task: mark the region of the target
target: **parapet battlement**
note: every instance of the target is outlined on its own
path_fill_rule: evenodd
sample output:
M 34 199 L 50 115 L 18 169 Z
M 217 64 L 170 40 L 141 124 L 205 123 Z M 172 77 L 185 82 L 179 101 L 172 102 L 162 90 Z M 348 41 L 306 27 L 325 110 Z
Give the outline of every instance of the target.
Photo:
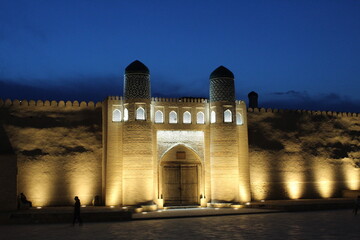
M 280 113 L 290 113 L 318 115 L 327 116 L 334 116 L 353 117 L 360 117 L 360 113 L 341 112 L 329 111 L 320 111 L 304 110 L 300 110 L 280 109 L 276 109 L 266 108 L 268 109 L 262 108 L 248 108 L 248 113 L 263 113 L 268 112 L 275 113 L 279 112 Z
M 209 103 L 209 99 L 203 98 L 190 98 L 192 97 L 185 98 L 187 97 L 179 98 L 168 98 L 156 97 L 152 97 L 151 100 L 153 102 L 170 102 L 185 103 L 183 102 L 192 103 Z M 108 96 L 107 99 L 110 100 L 115 100 L 122 101 L 125 99 L 121 96 Z M 245 101 L 239 100 L 237 100 L 235 101 L 237 105 L 241 104 L 245 104 Z
M 181 102 L 198 103 L 208 103 L 208 99 L 204 98 L 185 98 L 167 98 L 157 97 L 153 97 L 152 96 L 151 101 L 156 102 Z M 120 100 L 120 101 L 124 100 L 124 97 L 120 96 L 110 96 L 106 99 L 111 100 Z
M 0 98 L 0 107 L 20 106 L 24 107 L 28 106 L 49 107 L 63 107 L 68 108 L 72 107 L 87 108 L 93 109 L 102 107 L 102 102 L 98 102 L 94 103 L 93 101 L 86 102 L 84 101 L 78 102 L 80 101 L 59 101 L 51 100 L 53 101 L 45 100 L 46 101 L 38 100 L 23 100 L 13 99 L 15 100 L 8 99 L 4 100 Z M 315 115 L 330 116 L 353 117 L 360 117 L 360 113 L 359 113 L 328 111 L 301 110 L 282 109 L 261 108 L 247 108 L 247 113 L 264 113 L 268 112 L 275 113 L 289 113 L 306 114 Z M 166 98 L 154 97 L 150 99 L 154 102 L 159 102 L 190 103 L 209 103 L 209 100 L 204 98 Z M 110 100 L 124 100 L 123 96 L 108 96 L 107 99 Z M 245 104 L 245 102 L 241 100 L 236 100 L 236 105 Z
M 59 101 L 51 100 L 53 101 L 46 100 L 44 101 L 40 100 L 34 101 L 36 100 L 16 100 L 18 99 L 13 100 L 7 99 L 4 102 L 1 98 L 0 101 L 0 107 L 20 106 L 22 107 L 33 106 L 44 107 L 42 106 L 49 107 L 64 107 L 69 108 L 69 107 L 90 108 L 101 108 L 103 103 L 99 102 L 95 103 L 92 101 L 87 102 L 83 101 L 80 102 L 75 100 L 76 101 Z

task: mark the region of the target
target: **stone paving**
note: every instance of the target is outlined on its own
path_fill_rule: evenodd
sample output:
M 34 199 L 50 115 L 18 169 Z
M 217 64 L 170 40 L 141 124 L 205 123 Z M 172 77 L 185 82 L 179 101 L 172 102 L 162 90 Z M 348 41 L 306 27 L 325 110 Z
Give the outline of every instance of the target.
M 125 222 L 97 223 L 86 223 L 82 226 L 73 226 L 69 224 L 7 225 L 0 225 L 0 240 L 23 239 L 44 239 L 48 240 L 63 239 L 85 240 L 94 239 L 207 239 L 319 239 L 352 239 L 356 240 L 360 239 L 360 215 L 354 217 L 350 209 L 345 210 L 314 211 L 310 212 L 286 212 L 266 214 L 236 215 L 205 217 L 164 219 L 129 221 Z
M 280 212 L 277 210 L 266 209 L 244 208 L 188 208 L 184 209 L 180 209 L 160 210 L 152 212 L 133 213 L 132 219 L 137 220 L 169 218 L 194 217 L 211 216 L 231 215 L 254 214 L 258 214 L 271 213 Z

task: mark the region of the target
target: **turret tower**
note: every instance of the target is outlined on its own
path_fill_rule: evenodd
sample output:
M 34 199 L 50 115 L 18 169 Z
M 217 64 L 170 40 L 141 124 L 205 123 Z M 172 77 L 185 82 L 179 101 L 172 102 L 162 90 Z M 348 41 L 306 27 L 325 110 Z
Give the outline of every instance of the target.
M 249 173 L 248 164 L 244 169 L 242 161 L 247 161 L 247 158 L 240 157 L 239 152 L 243 150 L 239 148 L 239 130 L 236 119 L 237 113 L 237 108 L 235 98 L 234 76 L 232 72 L 221 65 L 211 73 L 210 78 L 210 154 L 211 176 L 211 203 L 231 203 L 249 201 L 249 188 L 247 180 L 246 183 L 247 194 L 243 194 L 244 190 L 243 178 L 244 172 L 248 178 Z
M 149 70 L 141 61 L 136 60 L 126 67 L 124 79 L 124 113 L 123 142 L 123 186 L 124 190 L 123 201 L 123 205 L 135 205 L 135 204 L 151 202 L 154 196 L 153 189 L 153 128 L 150 115 L 151 105 L 150 74 Z
M 248 94 L 249 104 L 249 108 L 258 108 L 258 94 L 255 92 L 253 91 Z
M 150 117 L 151 102 L 150 89 L 150 73 L 148 68 L 142 63 L 136 60 L 126 67 L 124 78 L 124 98 L 120 97 L 109 97 L 104 101 L 103 114 L 103 142 L 104 146 L 103 161 L 103 192 L 105 192 L 104 200 L 106 205 L 135 205 L 141 203 L 145 203 L 152 202 L 154 196 L 153 189 L 153 138 L 152 125 Z

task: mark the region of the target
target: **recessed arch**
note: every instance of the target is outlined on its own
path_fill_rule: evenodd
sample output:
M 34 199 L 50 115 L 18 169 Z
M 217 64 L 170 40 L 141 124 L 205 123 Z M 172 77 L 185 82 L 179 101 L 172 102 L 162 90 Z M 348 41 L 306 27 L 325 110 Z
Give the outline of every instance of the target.
M 119 109 L 115 109 L 112 114 L 112 121 L 115 122 L 120 122 L 121 120 L 121 111 Z
M 136 111 L 136 120 L 145 120 L 145 109 L 142 107 L 138 107 Z
M 197 114 L 197 124 L 205 124 L 205 116 L 203 112 L 201 111 L 200 110 Z
M 164 121 L 164 119 L 163 114 L 161 110 L 157 110 L 155 113 L 155 123 L 163 123 Z
M 175 111 L 171 111 L 169 114 L 169 123 L 172 123 L 173 124 L 178 122 L 177 117 L 177 113 Z
M 177 143 L 173 145 L 168 148 L 162 153 L 159 160 L 159 161 L 161 165 L 161 162 L 164 158 L 164 156 L 174 149 L 175 149 L 182 146 L 188 149 L 194 153 L 198 158 L 201 164 L 202 164 L 201 158 L 198 152 L 192 147 L 191 146 L 184 143 Z
M 236 115 L 236 121 L 237 125 L 243 125 L 243 118 L 242 114 L 238 112 Z
M 124 110 L 124 121 L 128 121 L 129 115 L 128 110 L 126 107 Z
M 211 114 L 211 123 L 215 123 L 216 121 L 216 115 L 215 111 L 212 111 Z
M 183 123 L 186 124 L 190 124 L 191 122 L 191 113 L 189 111 L 185 111 L 183 115 Z
M 227 123 L 231 123 L 232 121 L 232 114 L 231 110 L 228 109 L 224 111 L 224 122 Z
M 164 199 L 164 205 L 198 205 L 200 202 L 200 197 L 205 193 L 202 190 L 202 162 L 198 154 L 192 149 L 183 144 L 176 144 L 167 150 L 159 161 L 159 181 L 160 179 L 159 188 L 160 186 L 159 193 Z

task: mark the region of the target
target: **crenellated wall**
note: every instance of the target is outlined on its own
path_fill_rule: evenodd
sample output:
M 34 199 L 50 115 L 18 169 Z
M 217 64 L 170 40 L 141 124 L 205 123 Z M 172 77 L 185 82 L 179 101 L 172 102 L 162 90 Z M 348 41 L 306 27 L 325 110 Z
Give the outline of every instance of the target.
M 343 113 L 318 111 L 261 109 L 248 109 L 248 129 L 249 135 L 251 187 L 253 200 L 270 199 L 326 198 L 342 196 L 342 190 L 360 190 L 360 118 L 358 113 Z
M 8 139 L 17 158 L 17 193 L 23 192 L 33 202 L 34 206 L 57 205 L 63 205 L 72 204 L 74 196 L 78 195 L 83 204 L 90 205 L 95 195 L 101 196 L 101 190 L 102 178 L 101 173 L 102 151 L 102 134 L 101 127 L 102 117 L 101 112 L 102 104 L 91 102 L 50 101 L 18 100 L 0 100 L 0 123 L 6 133 L 6 139 L 1 139 L 1 144 Z
M 23 191 L 36 206 L 72 205 L 75 194 L 79 196 L 83 204 L 89 205 L 97 194 L 107 201 L 107 205 L 120 205 L 127 201 L 123 194 L 126 188 L 133 189 L 131 199 L 136 197 L 140 192 L 147 194 L 145 200 L 159 198 L 162 194 L 158 190 L 159 181 L 157 177 L 161 158 L 160 151 L 166 145 L 166 151 L 177 145 L 169 140 L 163 141 L 159 133 L 171 136 L 179 143 L 194 150 L 201 160 L 203 177 L 199 190 L 200 195 L 210 201 L 213 173 L 210 168 L 210 155 L 218 153 L 210 151 L 210 104 L 207 99 L 197 98 L 151 98 L 147 104 L 135 102 L 132 107 L 120 96 L 110 96 L 102 103 L 70 101 L 0 100 L 0 124 L 2 131 L 0 138 L 1 144 L 8 142 L 10 150 L 1 155 L 2 166 L 11 166 L 8 186 L 15 183 L 16 165 L 13 161 L 17 161 L 17 191 L 7 191 L 10 197 Z M 237 145 L 238 162 L 232 158 L 233 164 L 239 167 L 238 178 L 238 188 L 234 188 L 240 199 L 225 199 L 236 201 L 246 201 L 250 199 L 250 189 L 252 200 L 342 197 L 341 190 L 360 190 L 360 114 L 324 111 L 268 109 L 246 109 L 245 101 L 236 101 L 233 110 L 243 115 L 243 123 L 235 125 L 233 129 L 237 134 Z M 123 115 L 125 107 L 129 107 L 129 116 L 133 119 L 137 106 L 144 106 L 146 110 L 147 120 L 140 123 L 118 122 L 112 120 L 113 110 L 120 109 Z M 132 164 L 132 159 L 143 159 L 146 154 L 148 172 L 146 182 L 141 188 L 131 188 L 137 178 L 129 178 L 137 171 L 137 177 L 144 167 L 144 163 Z M 202 134 L 202 140 L 196 146 L 189 140 L 185 142 L 178 139 L 184 134 L 191 138 L 192 134 Z M 164 123 L 154 124 L 154 115 L 157 110 L 163 111 Z M 146 152 L 140 151 L 124 162 L 124 156 L 134 149 L 143 148 L 147 143 Z M 178 124 L 171 124 L 168 120 L 170 110 L 178 113 Z M 228 140 L 220 128 L 219 134 L 223 137 L 217 139 L 220 150 Z M 205 120 L 205 124 L 197 124 L 196 113 L 203 110 Z M 185 111 L 191 112 L 191 123 L 182 123 L 182 116 Z M 224 107 L 219 105 L 217 115 L 217 122 L 222 122 Z M 123 169 L 124 164 L 131 168 L 125 173 Z M 140 143 L 137 148 L 131 148 L 136 141 Z M 124 126 L 128 129 L 125 137 Z M 237 121 L 234 112 L 233 121 Z M 128 139 L 129 134 L 134 137 Z
M 28 106 L 32 107 L 33 106 L 41 107 L 43 106 L 48 107 L 52 106 L 53 107 L 71 107 L 92 108 L 101 108 L 102 104 L 101 102 L 97 102 L 96 104 L 92 101 L 88 102 L 82 101 L 80 103 L 77 101 L 59 101 L 52 100 L 52 101 L 46 100 L 44 101 L 40 100 L 34 101 L 36 100 L 21 100 L 15 99 L 13 100 L 9 99 L 5 99 L 7 100 L 0 99 L 0 107 L 4 107 L 15 106 L 13 107 L 22 106 L 24 107 Z
M 299 113 L 315 115 L 339 116 L 348 117 L 359 117 L 360 115 L 360 113 L 341 112 L 329 111 L 320 111 L 306 110 L 302 110 L 282 109 L 278 109 L 266 108 L 268 109 L 262 108 L 248 108 L 248 112 L 263 112 L 261 113 L 267 112 L 278 113 L 276 112 L 285 113 Z

